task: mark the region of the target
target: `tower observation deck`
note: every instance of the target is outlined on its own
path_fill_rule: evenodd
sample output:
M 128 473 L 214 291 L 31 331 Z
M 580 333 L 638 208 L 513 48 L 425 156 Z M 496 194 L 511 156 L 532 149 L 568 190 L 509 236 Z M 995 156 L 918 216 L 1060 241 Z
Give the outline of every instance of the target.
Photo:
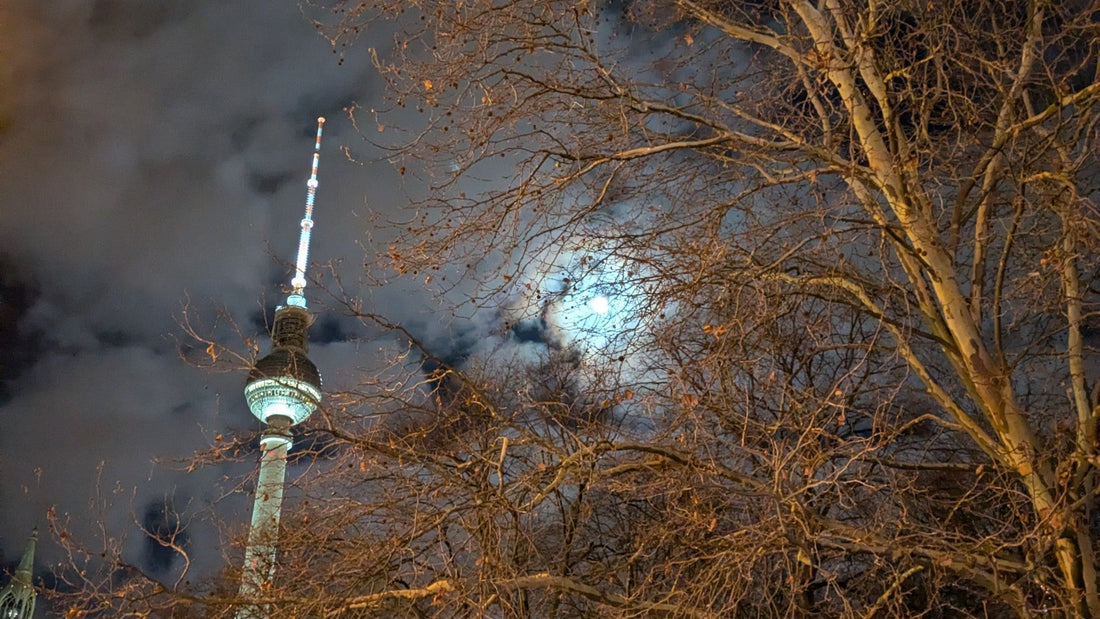
M 244 392 L 249 409 L 266 427 L 261 437 L 261 459 L 239 593 L 244 603 L 237 615 L 238 619 L 261 619 L 269 616 L 269 605 L 262 600 L 274 577 L 287 454 L 292 445 L 290 429 L 308 418 L 321 402 L 321 375 L 308 356 L 308 329 L 313 319 L 308 309 L 304 295 L 314 199 L 318 184 L 317 173 L 324 120 L 323 116 L 318 122 L 311 174 L 309 178 L 305 214 L 302 220 L 295 270 L 286 304 L 277 308 L 272 329 L 272 351 L 257 361 L 249 374 Z

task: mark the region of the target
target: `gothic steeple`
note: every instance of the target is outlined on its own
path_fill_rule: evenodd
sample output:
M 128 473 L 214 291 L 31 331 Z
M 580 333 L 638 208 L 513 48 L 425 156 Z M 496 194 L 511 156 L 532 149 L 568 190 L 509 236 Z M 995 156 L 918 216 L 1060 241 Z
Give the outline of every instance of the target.
M 36 593 L 32 583 L 33 564 L 37 538 L 37 529 L 34 529 L 29 539 L 19 564 L 11 580 L 0 592 L 0 619 L 30 619 L 34 613 Z

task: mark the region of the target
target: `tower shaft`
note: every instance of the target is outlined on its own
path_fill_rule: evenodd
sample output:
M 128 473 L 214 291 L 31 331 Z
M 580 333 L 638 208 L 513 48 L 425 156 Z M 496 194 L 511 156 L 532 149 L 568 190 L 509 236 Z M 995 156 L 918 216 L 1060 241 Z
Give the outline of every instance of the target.
M 253 600 L 262 599 L 270 589 L 274 575 L 282 503 L 283 499 L 287 454 L 292 442 L 286 433 L 288 427 L 281 431 L 267 432 L 261 440 L 262 455 L 255 493 L 255 498 L 239 593 L 242 598 Z M 269 615 L 268 605 L 262 603 L 242 608 L 237 615 L 238 619 L 262 619 Z

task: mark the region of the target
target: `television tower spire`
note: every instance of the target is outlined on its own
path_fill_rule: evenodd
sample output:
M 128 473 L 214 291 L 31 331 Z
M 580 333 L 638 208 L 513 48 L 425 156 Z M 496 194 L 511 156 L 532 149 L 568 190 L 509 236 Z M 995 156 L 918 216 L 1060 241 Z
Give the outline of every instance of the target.
M 274 575 L 287 453 L 292 445 L 290 428 L 308 418 L 321 402 L 321 377 L 316 367 L 308 358 L 308 329 L 312 321 L 303 293 L 306 285 L 305 272 L 307 265 L 315 193 L 318 185 L 317 176 L 322 130 L 325 119 L 320 117 L 318 125 L 304 216 L 302 220 L 295 272 L 291 282 L 292 289 L 285 305 L 277 308 L 272 329 L 272 352 L 256 362 L 248 377 L 244 392 L 250 411 L 267 426 L 261 437 L 261 463 L 255 490 L 255 500 L 239 592 L 242 599 L 249 603 L 238 611 L 237 619 L 261 619 L 269 616 L 269 604 L 257 601 L 270 586 Z
M 311 230 L 313 226 L 312 216 L 316 190 L 318 186 L 317 173 L 319 161 L 323 125 L 325 121 L 324 117 L 319 117 L 311 170 L 311 175 L 307 183 L 307 196 L 304 216 L 300 223 L 301 229 L 297 254 L 295 274 L 291 281 L 292 293 L 287 304 L 295 305 L 295 301 L 300 300 L 304 308 L 305 299 L 302 294 L 306 285 L 305 271 L 307 267 Z

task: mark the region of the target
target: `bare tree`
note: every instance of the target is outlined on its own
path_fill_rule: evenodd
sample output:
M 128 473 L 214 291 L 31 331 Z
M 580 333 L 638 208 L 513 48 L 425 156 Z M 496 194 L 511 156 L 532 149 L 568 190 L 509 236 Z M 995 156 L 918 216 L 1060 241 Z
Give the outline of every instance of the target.
M 327 440 L 288 515 L 273 605 L 294 616 L 456 615 L 491 616 L 1100 616 L 1096 563 L 1097 392 L 1094 388 L 1097 218 L 1098 15 L 1095 3 L 648 0 L 620 3 L 418 1 L 335 3 L 336 23 L 319 24 L 343 53 L 366 53 L 356 36 L 389 21 L 395 44 L 375 53 L 394 108 L 350 111 L 365 135 L 390 135 L 393 163 L 419 187 L 401 238 L 385 252 L 392 271 L 436 286 L 443 299 L 501 315 L 498 350 L 457 363 L 350 299 L 348 311 L 403 333 L 411 348 L 394 362 L 415 368 L 403 383 L 365 376 L 363 390 L 336 396 L 311 427 Z M 545 350 L 538 360 L 502 357 L 520 324 L 536 324 Z M 164 592 L 164 604 L 186 603 L 214 614 L 234 607 L 231 594 Z M 583 319 L 569 309 L 599 297 L 616 304 L 613 318 Z M 119 609 L 138 602 L 127 591 L 111 600 Z

